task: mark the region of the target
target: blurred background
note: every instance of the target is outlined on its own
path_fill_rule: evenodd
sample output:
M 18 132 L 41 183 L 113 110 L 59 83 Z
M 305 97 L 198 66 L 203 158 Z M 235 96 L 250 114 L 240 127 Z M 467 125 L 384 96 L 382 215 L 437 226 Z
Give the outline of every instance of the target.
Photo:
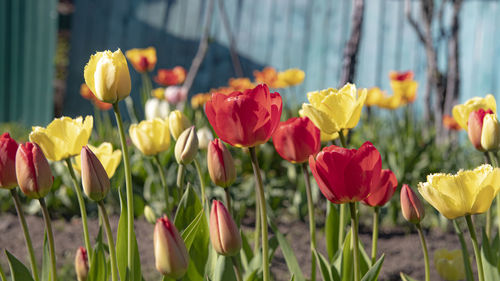
M 270 65 L 276 69 L 299 68 L 306 72 L 305 82 L 284 94 L 285 99 L 298 103 L 304 101 L 306 92 L 340 85 L 346 44 L 356 29 L 355 10 L 361 10 L 360 34 L 351 81 L 362 87 L 379 87 L 384 90 L 389 90 L 388 72 L 392 70 L 413 70 L 420 85 L 416 104 L 420 112 L 431 114 L 450 114 L 451 105 L 468 98 L 497 92 L 500 80 L 495 77 L 499 63 L 500 33 L 499 1 L 481 0 L 411 0 L 354 0 L 103 0 L 1 0 L 0 6 L 0 122 L 16 121 L 28 125 L 45 125 L 55 116 L 65 115 L 74 116 L 91 113 L 92 105 L 78 94 L 83 81 L 83 69 L 91 54 L 97 51 L 151 47 L 157 48 L 158 62 L 156 68 L 170 68 L 179 65 L 189 70 L 203 36 L 207 35 L 208 46 L 189 95 L 226 85 L 229 78 L 241 75 L 252 78 L 252 72 Z M 130 66 L 134 99 L 139 97 L 140 77 Z

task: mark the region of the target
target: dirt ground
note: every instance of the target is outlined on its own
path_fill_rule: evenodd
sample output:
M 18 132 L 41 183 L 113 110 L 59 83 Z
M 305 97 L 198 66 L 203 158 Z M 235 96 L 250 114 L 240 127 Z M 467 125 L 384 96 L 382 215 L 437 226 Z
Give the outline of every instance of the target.
M 417 232 L 408 234 L 401 229 L 382 229 L 380 233 L 379 246 L 379 253 L 385 253 L 386 257 L 379 280 L 400 280 L 399 273 L 403 272 L 418 280 L 424 280 L 424 272 L 423 257 Z M 79 219 L 74 219 L 70 221 L 60 220 L 54 221 L 54 227 L 58 267 L 67 272 L 67 276 L 71 275 L 75 251 L 79 246 L 83 245 L 81 230 L 81 223 Z M 3 214 L 0 219 L 0 261 L 4 269 L 8 270 L 6 259 L 2 252 L 7 249 L 27 264 L 24 238 L 16 216 L 9 214 Z M 306 275 L 310 273 L 310 266 L 308 225 L 301 221 L 290 223 L 280 223 L 280 231 L 287 236 L 289 241 L 293 241 L 292 246 Z M 153 226 L 142 219 L 137 219 L 135 224 L 143 268 L 146 280 L 160 280 L 160 276 L 154 268 L 153 243 Z M 433 251 L 439 248 L 456 249 L 460 247 L 457 237 L 452 233 L 445 233 L 439 230 L 435 230 L 425 233 L 430 253 L 431 265 L 431 280 L 441 280 L 432 265 Z M 27 220 L 33 241 L 36 253 L 41 255 L 43 235 L 43 221 L 40 217 L 28 216 Z M 279 249 L 273 260 L 272 272 L 276 280 L 289 280 L 285 261 Z M 97 220 L 91 219 L 89 223 L 91 237 L 95 237 L 98 224 Z M 361 238 L 364 244 L 371 245 L 371 233 L 362 231 Z M 318 249 L 325 249 L 324 236 L 319 232 L 318 237 Z M 116 232 L 118 217 L 110 217 L 113 232 Z M 367 245 L 366 251 L 370 251 Z

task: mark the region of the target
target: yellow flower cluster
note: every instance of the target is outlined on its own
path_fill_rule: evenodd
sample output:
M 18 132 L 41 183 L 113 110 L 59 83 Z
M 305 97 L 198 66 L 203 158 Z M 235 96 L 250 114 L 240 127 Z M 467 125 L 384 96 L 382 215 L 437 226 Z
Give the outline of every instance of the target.
M 393 94 L 389 95 L 384 91 L 376 87 L 369 89 L 366 102 L 367 107 L 376 106 L 386 109 L 394 110 L 402 106 L 415 102 L 418 85 L 418 82 L 413 80 L 413 72 L 403 72 L 401 73 L 392 71 L 389 75 L 390 80 L 390 84 Z

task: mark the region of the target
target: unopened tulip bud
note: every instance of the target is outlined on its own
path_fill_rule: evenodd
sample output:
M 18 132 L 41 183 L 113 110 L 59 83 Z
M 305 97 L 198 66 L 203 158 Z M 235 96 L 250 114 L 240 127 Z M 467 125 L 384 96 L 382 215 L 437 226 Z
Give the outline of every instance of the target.
M 16 141 L 10 137 L 9 133 L 5 133 L 0 136 L 0 188 L 10 189 L 14 188 L 17 184 L 16 171 L 15 164 L 16 154 L 18 147 L 18 145 Z
M 154 251 L 156 268 L 161 274 L 174 279 L 180 279 L 186 272 L 188 267 L 189 257 L 185 244 L 173 223 L 165 216 L 157 220 L 154 232 Z
M 172 136 L 175 140 L 177 140 L 181 133 L 191 126 L 191 122 L 189 120 L 182 112 L 178 110 L 175 110 L 169 113 L 169 124 L 170 132 Z
M 225 207 L 220 201 L 214 200 L 212 204 L 212 208 L 210 216 L 210 223 L 209 227 L 211 242 L 217 253 L 227 256 L 234 256 L 239 252 L 242 246 L 242 241 L 240 233 L 233 219 Z
M 190 164 L 194 159 L 198 151 L 198 140 L 195 128 L 192 126 L 184 131 L 177 140 L 175 147 L 175 156 L 178 163 L 186 165 Z
M 197 135 L 199 143 L 199 148 L 203 150 L 208 148 L 209 143 L 213 140 L 213 135 L 211 131 L 208 127 L 204 127 L 197 131 Z
M 493 111 L 491 110 L 478 109 L 478 110 L 471 112 L 469 116 L 467 125 L 468 131 L 468 135 L 469 139 L 475 148 L 481 151 L 485 151 L 484 150 L 481 144 L 482 133 L 483 127 L 484 117 L 487 115 L 493 114 Z
M 144 208 L 144 214 L 145 218 L 149 223 L 154 224 L 156 223 L 157 217 L 153 210 L 150 206 L 146 205 Z
M 88 276 L 89 269 L 87 252 L 85 248 L 83 247 L 79 247 L 76 253 L 75 260 L 75 270 L 77 278 L 78 281 L 86 281 Z
M 100 201 L 105 198 L 110 188 L 110 181 L 106 172 L 103 166 L 99 160 L 95 155 L 88 147 L 89 146 L 84 146 L 81 151 L 81 172 L 82 184 L 85 194 L 91 199 L 95 201 Z
M 481 136 L 481 145 L 484 150 L 491 151 L 498 150 L 500 143 L 500 125 L 497 118 L 495 114 L 486 114 L 483 120 L 483 124 Z
M 236 170 L 233 159 L 228 149 L 220 139 L 215 139 L 209 143 L 207 154 L 207 165 L 210 177 L 213 182 L 217 185 L 225 188 L 231 185 L 235 181 L 236 177 Z
M 19 145 L 16 155 L 16 175 L 18 183 L 23 193 L 28 197 L 32 199 L 37 199 L 45 197 L 51 189 L 53 182 L 53 176 L 49 164 L 40 147 L 35 143 L 27 142 L 27 143 Z
M 410 222 L 416 224 L 420 222 L 423 218 L 425 214 L 423 205 L 420 200 L 410 187 L 406 183 L 402 187 L 400 195 L 401 205 L 402 212 L 405 219 Z

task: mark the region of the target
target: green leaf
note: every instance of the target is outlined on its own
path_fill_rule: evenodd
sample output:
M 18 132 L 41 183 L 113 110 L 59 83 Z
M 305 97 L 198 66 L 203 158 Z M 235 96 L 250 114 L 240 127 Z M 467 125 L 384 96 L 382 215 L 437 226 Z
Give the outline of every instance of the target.
M 353 276 L 354 272 L 353 267 L 352 253 L 351 244 L 351 232 L 348 232 L 348 233 L 345 238 L 342 251 L 341 269 L 341 273 L 342 281 L 349 281 L 353 280 Z
M 96 281 L 107 280 L 108 271 L 108 267 L 106 261 L 103 244 L 102 243 L 102 227 L 100 227 L 99 230 L 96 243 L 94 247 L 93 252 L 92 258 L 89 270 L 88 277 L 87 281 Z
M 317 260 L 319 267 L 323 280 L 324 281 L 333 281 L 333 279 L 331 271 L 331 267 L 329 263 L 325 257 L 315 250 L 314 249 L 314 254 Z
M 368 271 L 363 277 L 361 280 L 362 281 L 376 281 L 380 272 L 382 265 L 384 261 L 385 256 L 383 253 L 382 255 L 379 259 Z
M 360 238 L 358 245 L 360 256 L 360 261 L 359 259 L 360 264 L 360 268 L 361 276 L 362 276 L 370 269 L 371 263 L 371 259 L 366 252 L 362 243 L 361 239 Z
M 240 232 L 242 239 L 242 250 L 240 253 L 242 264 L 242 265 L 244 272 L 248 270 L 248 264 L 251 259 L 252 261 L 253 255 L 254 257 L 253 250 L 250 245 L 246 236 L 243 232 L 244 231 L 240 231 Z
M 279 245 L 281 249 L 290 273 L 294 275 L 297 281 L 304 281 L 306 280 L 302 272 L 296 257 L 290 245 L 287 240 L 279 231 L 275 225 L 271 223 L 271 227 L 278 241 Z
M 3 281 L 7 281 L 5 273 L 0 263 L 0 280 Z
M 336 207 L 332 202 L 327 201 L 327 215 L 325 223 L 325 237 L 328 256 L 330 260 L 333 260 L 333 257 L 338 250 L 339 246 L 338 242 L 339 236 L 339 215 Z
M 48 243 L 47 232 L 44 232 L 43 252 L 42 263 L 42 268 L 41 281 L 50 281 L 50 276 L 51 267 L 50 254 L 49 247 Z
M 231 258 L 220 255 L 219 254 L 217 261 L 214 273 L 214 277 L 212 281 L 236 281 L 236 277 L 233 270 L 232 265 Z
M 5 252 L 7 256 L 11 274 L 12 280 L 13 281 L 34 281 L 30 272 L 23 263 L 22 263 L 14 256 L 7 250 L 5 250 Z
M 407 275 L 401 272 L 400 275 L 400 276 L 402 280 L 403 281 L 419 281 L 415 279 L 414 279 Z
M 198 232 L 199 226 L 205 214 L 203 210 L 200 210 L 199 214 L 195 217 L 195 218 L 181 234 L 182 238 L 183 239 L 187 249 L 189 251 L 196 235 Z
M 483 262 L 483 266 L 484 276 L 485 280 L 500 280 L 500 273 L 498 267 L 498 257 L 497 255 L 498 249 L 493 249 L 492 245 L 490 245 L 488 239 L 484 230 L 483 229 L 482 235 L 482 239 L 481 254 Z

